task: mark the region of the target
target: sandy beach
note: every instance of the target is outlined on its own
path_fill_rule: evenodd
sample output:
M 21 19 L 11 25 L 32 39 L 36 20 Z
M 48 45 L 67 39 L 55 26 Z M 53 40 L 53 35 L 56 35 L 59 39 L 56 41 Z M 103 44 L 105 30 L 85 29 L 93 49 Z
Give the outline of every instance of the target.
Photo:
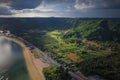
M 42 72 L 42 71 L 44 67 L 48 67 L 49 65 L 45 63 L 44 64 L 41 60 L 40 62 L 40 59 L 36 59 L 32 54 L 28 47 L 26 47 L 24 43 L 18 39 L 14 38 L 11 38 L 13 41 L 21 45 L 22 48 L 23 46 L 24 51 L 24 55 L 26 63 L 26 64 L 29 74 L 31 78 L 31 80 L 45 80 L 45 78 Z

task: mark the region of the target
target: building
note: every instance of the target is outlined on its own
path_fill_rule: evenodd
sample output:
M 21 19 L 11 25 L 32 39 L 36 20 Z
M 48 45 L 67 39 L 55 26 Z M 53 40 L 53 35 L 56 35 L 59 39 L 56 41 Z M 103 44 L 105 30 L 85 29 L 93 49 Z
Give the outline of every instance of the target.
M 0 34 L 3 34 L 4 31 L 0 30 Z
M 0 35 L 4 35 L 9 36 L 11 35 L 11 32 L 8 30 L 0 30 Z
M 5 34 L 8 36 L 12 33 L 8 30 L 6 30 Z

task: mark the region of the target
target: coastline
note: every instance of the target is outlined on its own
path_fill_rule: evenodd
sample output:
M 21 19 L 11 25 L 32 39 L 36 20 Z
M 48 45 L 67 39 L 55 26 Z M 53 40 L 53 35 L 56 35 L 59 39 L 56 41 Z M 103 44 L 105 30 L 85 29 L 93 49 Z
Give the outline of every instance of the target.
M 45 80 L 45 78 L 42 72 L 42 71 L 44 67 L 48 67 L 49 65 L 44 63 L 41 61 L 39 60 L 41 59 L 35 59 L 35 58 L 32 54 L 28 47 L 26 47 L 26 45 L 20 40 L 16 38 L 15 38 L 7 37 L 11 39 L 12 39 L 12 40 L 20 45 L 23 49 L 24 56 L 26 63 L 27 68 L 30 76 L 31 80 Z

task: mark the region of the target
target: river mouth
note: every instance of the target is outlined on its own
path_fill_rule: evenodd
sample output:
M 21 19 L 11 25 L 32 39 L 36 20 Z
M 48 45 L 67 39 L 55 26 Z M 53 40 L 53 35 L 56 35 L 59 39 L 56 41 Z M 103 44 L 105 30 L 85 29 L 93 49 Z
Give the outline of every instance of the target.
M 6 37 L 2 36 L 0 36 L 0 80 L 30 80 L 29 73 L 28 73 L 24 57 L 23 52 L 23 48 L 18 44 L 14 42 L 10 39 Z

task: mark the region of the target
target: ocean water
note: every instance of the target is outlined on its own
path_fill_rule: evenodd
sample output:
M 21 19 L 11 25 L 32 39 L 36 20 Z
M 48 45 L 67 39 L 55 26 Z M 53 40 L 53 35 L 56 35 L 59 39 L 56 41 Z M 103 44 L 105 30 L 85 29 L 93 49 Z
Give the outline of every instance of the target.
M 6 37 L 2 36 L 0 36 L 0 80 L 30 80 L 30 79 L 27 69 L 25 62 L 24 56 L 23 55 L 23 51 L 22 47 L 18 44 L 14 42 L 10 39 Z

